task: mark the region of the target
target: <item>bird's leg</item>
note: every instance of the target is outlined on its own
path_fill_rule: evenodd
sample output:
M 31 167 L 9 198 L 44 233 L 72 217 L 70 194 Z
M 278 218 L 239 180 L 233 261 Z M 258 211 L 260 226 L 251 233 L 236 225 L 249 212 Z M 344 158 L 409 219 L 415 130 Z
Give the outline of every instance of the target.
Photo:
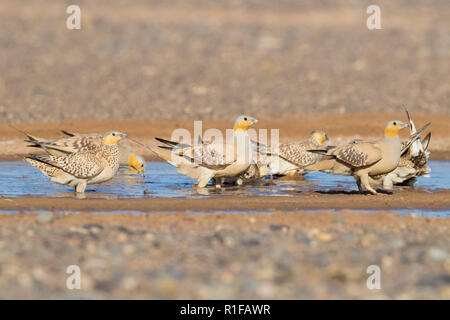
M 204 188 L 207 184 L 213 177 L 213 173 L 210 171 L 205 171 L 201 173 L 199 178 L 198 179 L 198 187 L 200 188 Z
M 377 192 L 371 187 L 369 182 L 369 178 L 368 174 L 362 174 L 364 175 L 360 176 L 360 180 L 366 189 L 372 193 L 372 194 L 377 195 Z
M 216 190 L 221 190 L 222 180 L 222 178 L 213 178 L 213 182 L 215 186 Z
M 363 192 L 361 184 L 361 180 L 359 176 L 354 176 L 354 178 L 355 178 L 359 193 L 363 193 Z
M 392 190 L 393 188 L 394 180 L 393 182 L 393 177 L 390 172 L 390 174 L 386 175 L 383 180 L 383 188 L 387 190 Z
M 87 182 L 83 180 L 84 181 L 81 181 L 76 185 L 75 190 L 77 193 L 84 193 L 85 189 L 87 185 Z

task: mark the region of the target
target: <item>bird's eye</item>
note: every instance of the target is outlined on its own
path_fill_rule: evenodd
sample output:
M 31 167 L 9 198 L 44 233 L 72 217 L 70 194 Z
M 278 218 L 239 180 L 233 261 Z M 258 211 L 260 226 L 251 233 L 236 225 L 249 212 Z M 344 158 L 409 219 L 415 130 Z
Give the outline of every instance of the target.
M 244 120 L 247 121 L 247 117 L 245 117 Z
M 394 126 L 397 125 L 397 122 L 394 121 L 393 124 Z
M 112 133 L 113 136 L 116 136 L 116 133 Z

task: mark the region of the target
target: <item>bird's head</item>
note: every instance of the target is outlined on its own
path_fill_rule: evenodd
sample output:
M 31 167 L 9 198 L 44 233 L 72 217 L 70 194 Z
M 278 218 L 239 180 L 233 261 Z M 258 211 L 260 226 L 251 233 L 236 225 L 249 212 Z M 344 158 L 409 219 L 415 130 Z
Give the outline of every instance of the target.
M 130 167 L 136 170 L 138 174 L 143 174 L 145 173 L 145 169 L 146 163 L 144 159 L 140 156 L 134 153 L 132 153 L 129 155 L 128 162 Z
M 316 130 L 311 133 L 311 138 L 312 138 L 320 144 L 322 144 L 330 139 L 328 137 L 327 135 L 324 131 Z
M 271 171 L 268 165 L 265 164 L 265 165 L 258 166 L 258 169 L 260 178 L 262 178 L 271 173 Z
M 389 122 L 388 122 L 385 127 L 384 133 L 385 137 L 392 138 L 393 138 L 397 137 L 400 130 L 409 126 L 405 123 L 399 120 L 394 120 Z
M 108 132 L 103 135 L 103 143 L 107 144 L 108 145 L 117 145 L 118 142 L 122 139 L 127 137 L 128 136 L 124 133 L 119 132 L 115 131 L 110 131 L 112 132 Z
M 246 132 L 248 128 L 252 125 L 257 123 L 259 121 L 258 120 L 254 118 L 249 116 L 241 115 L 236 120 L 234 124 L 233 129 L 235 133 L 244 132 Z

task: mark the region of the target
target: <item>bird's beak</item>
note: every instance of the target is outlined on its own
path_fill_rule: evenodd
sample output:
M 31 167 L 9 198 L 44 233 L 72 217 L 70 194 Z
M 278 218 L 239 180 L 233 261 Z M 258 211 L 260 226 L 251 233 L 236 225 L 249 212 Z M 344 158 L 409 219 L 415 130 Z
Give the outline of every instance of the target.
M 409 126 L 409 125 L 405 123 L 401 123 L 401 127 L 404 128 L 410 127 Z
M 126 138 L 127 136 L 127 134 L 123 133 L 122 132 L 120 136 L 123 138 Z
M 259 121 L 257 119 L 253 119 L 252 123 L 255 124 L 257 124 Z
M 259 172 L 260 179 L 261 178 L 262 178 L 271 173 L 270 172 L 270 171 L 267 165 L 263 165 L 258 168 Z

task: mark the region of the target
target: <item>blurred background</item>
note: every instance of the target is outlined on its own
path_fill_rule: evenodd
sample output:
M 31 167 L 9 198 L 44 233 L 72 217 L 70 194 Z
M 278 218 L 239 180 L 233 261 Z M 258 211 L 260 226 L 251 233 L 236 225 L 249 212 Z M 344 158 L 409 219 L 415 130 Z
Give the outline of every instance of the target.
M 411 0 L 386 1 L 286 0 L 269 1 L 251 0 L 100 0 L 95 1 L 10 0 L 0 2 L 0 122 L 56 121 L 88 118 L 109 119 L 228 119 L 230 114 L 244 113 L 265 118 L 274 118 L 318 112 L 342 114 L 354 112 L 402 112 L 401 105 L 405 104 L 411 112 L 448 114 L 450 98 L 450 2 L 446 0 L 415 1 Z M 66 8 L 73 3 L 81 7 L 81 30 L 67 30 L 66 25 Z M 366 26 L 366 7 L 377 3 L 381 8 L 381 30 L 368 30 Z

